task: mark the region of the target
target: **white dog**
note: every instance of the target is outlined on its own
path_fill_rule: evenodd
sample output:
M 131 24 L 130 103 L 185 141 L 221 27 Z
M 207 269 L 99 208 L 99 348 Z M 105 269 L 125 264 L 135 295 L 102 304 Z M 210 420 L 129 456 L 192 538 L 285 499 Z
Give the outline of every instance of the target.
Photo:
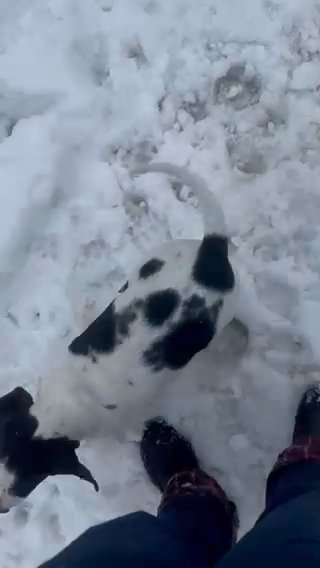
M 109 422 L 124 420 L 133 412 L 141 415 L 160 389 L 201 350 L 205 349 L 218 333 L 236 317 L 237 282 L 228 258 L 228 239 L 223 211 L 204 180 L 183 168 L 164 163 L 155 163 L 138 169 L 135 174 L 158 172 L 172 175 L 192 188 L 198 198 L 204 221 L 204 236 L 202 240 L 183 239 L 165 243 L 151 253 L 130 276 L 113 301 L 97 319 L 69 345 L 67 356 L 62 365 L 55 365 L 51 379 L 44 381 L 35 402 L 25 390 L 19 387 L 0 399 L 0 458 L 2 465 L 0 472 L 0 509 L 5 512 L 27 495 L 48 475 L 63 474 L 74 474 L 97 485 L 90 472 L 79 462 L 75 452 L 81 440 L 92 435 L 98 416 L 103 413 Z

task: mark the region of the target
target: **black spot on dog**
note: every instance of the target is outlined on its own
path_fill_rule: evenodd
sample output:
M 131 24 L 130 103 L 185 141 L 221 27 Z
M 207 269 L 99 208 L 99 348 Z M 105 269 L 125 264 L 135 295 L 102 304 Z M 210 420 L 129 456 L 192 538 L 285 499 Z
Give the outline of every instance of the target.
M 163 352 L 163 340 L 161 339 L 152 343 L 149 348 L 144 351 L 142 356 L 144 364 L 152 368 L 153 371 L 156 372 L 162 371 L 166 366 L 165 364 Z
M 226 292 L 233 289 L 235 283 L 234 274 L 228 258 L 228 238 L 213 234 L 205 236 L 200 246 L 196 260 L 193 269 L 192 275 L 195 281 L 208 288 L 212 288 L 222 292 Z
M 166 263 L 162 260 L 157 258 L 152 258 L 141 267 L 139 273 L 139 278 L 142 279 L 146 279 L 154 275 L 159 272 L 164 265 Z
M 129 286 L 129 282 L 127 280 L 119 290 L 119 293 L 123 293 L 127 290 Z
M 136 320 L 137 316 L 137 312 L 135 311 L 133 306 L 129 306 L 116 315 L 117 332 L 121 335 L 122 338 L 128 337 L 130 332 L 130 325 Z
M 117 342 L 116 332 L 117 322 L 114 303 L 113 301 L 99 317 L 80 335 L 72 341 L 68 348 L 70 352 L 76 355 L 90 355 L 92 351 L 99 353 L 110 353 L 115 349 Z
M 147 322 L 151 326 L 161 326 L 172 315 L 179 305 L 180 297 L 176 290 L 170 288 L 168 289 L 159 291 L 151 294 L 146 298 L 144 308 L 144 316 Z
M 159 340 L 156 340 L 143 354 L 144 362 L 153 369 L 157 373 L 165 368 L 176 370 L 185 366 L 194 356 L 198 352 L 206 348 L 212 339 L 215 333 L 215 324 L 210 315 L 209 310 L 205 309 L 199 313 L 197 318 L 184 318 L 179 322 L 173 326 L 165 336 Z
M 106 354 L 112 353 L 123 341 L 130 333 L 130 326 L 137 318 L 137 312 L 140 305 L 138 300 L 121 311 L 116 313 L 114 303 L 110 304 L 106 310 L 79 336 L 73 340 L 68 349 L 72 354 L 77 355 L 90 356 L 93 363 L 97 363 L 97 358 L 95 354 L 101 353 Z
M 193 294 L 183 302 L 183 308 L 182 312 L 184 317 L 190 317 L 190 315 L 192 315 L 197 314 L 197 313 L 205 308 L 205 300 L 203 297 L 196 294 Z
M 193 294 L 183 302 L 182 311 L 182 317 L 187 318 L 201 318 L 205 310 L 208 309 L 211 318 L 215 323 L 217 320 L 220 312 L 223 306 L 223 299 L 221 298 L 209 306 L 206 305 L 206 301 L 204 297 L 196 294 Z
M 173 369 L 177 369 L 186 365 L 193 357 L 197 353 L 201 350 L 205 349 L 212 339 L 214 335 L 215 331 L 214 325 L 209 316 L 206 316 L 199 320 L 187 320 L 180 323 L 165 337 L 164 344 L 164 358 L 169 368 Z

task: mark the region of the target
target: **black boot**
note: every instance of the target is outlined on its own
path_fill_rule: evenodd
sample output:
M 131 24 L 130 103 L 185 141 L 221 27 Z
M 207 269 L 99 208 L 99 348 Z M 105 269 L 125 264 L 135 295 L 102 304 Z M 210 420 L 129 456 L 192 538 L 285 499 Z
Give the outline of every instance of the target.
M 140 447 L 141 456 L 146 470 L 152 482 L 163 492 L 166 487 L 168 482 L 175 474 L 196 469 L 199 467 L 198 460 L 189 441 L 188 441 L 178 432 L 162 418 L 156 418 L 146 422 L 144 431 Z
M 297 410 L 293 435 L 293 443 L 298 439 L 296 438 L 305 437 L 320 436 L 320 383 L 318 383 L 309 386 L 302 397 Z

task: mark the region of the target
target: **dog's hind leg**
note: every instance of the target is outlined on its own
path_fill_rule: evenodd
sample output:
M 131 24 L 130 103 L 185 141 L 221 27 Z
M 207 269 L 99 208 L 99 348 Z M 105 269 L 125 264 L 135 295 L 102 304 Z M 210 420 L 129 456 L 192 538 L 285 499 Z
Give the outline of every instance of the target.
M 234 334 L 237 349 L 242 352 L 246 350 L 248 346 L 249 342 L 249 330 L 246 324 L 236 317 L 228 324 L 230 325 L 226 326 L 230 329 L 227 331 L 232 333 L 232 338 Z
M 222 377 L 231 376 L 237 368 L 247 349 L 249 341 L 249 332 L 247 327 L 239 318 L 233 318 L 218 334 L 212 344 L 212 348 L 211 355 L 215 362 L 215 373 L 219 373 L 220 368 L 222 372 Z

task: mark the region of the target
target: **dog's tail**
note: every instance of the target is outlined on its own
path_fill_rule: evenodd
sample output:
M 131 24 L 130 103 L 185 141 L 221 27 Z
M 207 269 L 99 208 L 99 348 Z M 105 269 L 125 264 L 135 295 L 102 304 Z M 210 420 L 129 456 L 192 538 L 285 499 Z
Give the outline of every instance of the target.
M 200 176 L 193 173 L 186 168 L 165 162 L 154 162 L 134 168 L 131 173 L 136 176 L 148 173 L 163 173 L 174 177 L 192 189 L 197 196 L 202 213 L 204 225 L 204 235 L 215 234 L 223 236 L 227 236 L 227 229 L 223 210 L 215 196 L 210 190 L 205 180 Z

